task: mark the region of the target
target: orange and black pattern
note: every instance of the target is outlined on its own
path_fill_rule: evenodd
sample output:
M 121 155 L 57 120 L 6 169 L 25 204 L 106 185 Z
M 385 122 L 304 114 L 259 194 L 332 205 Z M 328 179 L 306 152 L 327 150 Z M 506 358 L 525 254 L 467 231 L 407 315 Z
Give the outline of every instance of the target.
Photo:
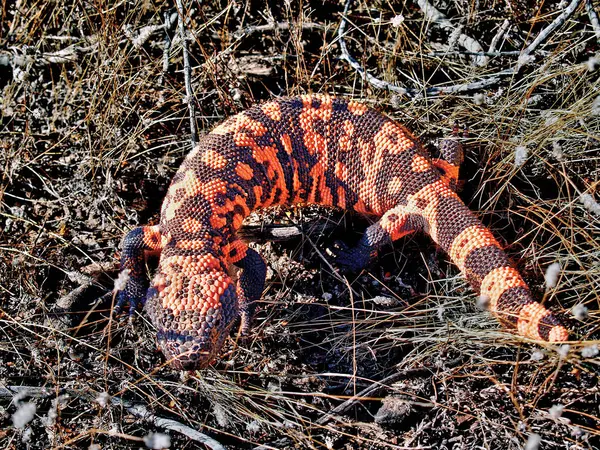
M 414 137 L 400 124 L 357 102 L 321 95 L 307 95 L 299 97 L 278 99 L 256 106 L 227 120 L 203 138 L 185 160 L 173 180 L 162 207 L 160 225 L 132 230 L 125 239 L 121 267 L 130 271 L 129 281 L 119 297 L 118 309 L 129 303 L 132 309 L 143 303 L 158 331 L 158 339 L 162 350 L 175 367 L 188 369 L 206 366 L 217 356 L 234 322 L 241 316 L 244 330 L 249 325 L 254 303 L 261 297 L 267 268 L 261 257 L 235 236 L 243 221 L 253 210 L 274 205 L 311 204 L 326 205 L 379 216 L 379 221 L 369 227 L 356 247 L 337 249 L 336 264 L 354 272 L 365 267 L 382 244 L 417 231 L 424 231 L 446 251 L 501 322 L 516 329 L 522 336 L 549 341 L 564 341 L 569 333 L 552 314 L 534 300 L 518 271 L 513 268 L 498 242 L 454 193 L 463 150 L 457 140 L 447 140 L 442 145 L 440 159 L 433 160 Z M 157 273 L 149 286 L 144 274 L 144 258 L 146 253 L 161 254 Z M 242 268 L 239 280 L 235 284 L 227 273 L 231 264 Z

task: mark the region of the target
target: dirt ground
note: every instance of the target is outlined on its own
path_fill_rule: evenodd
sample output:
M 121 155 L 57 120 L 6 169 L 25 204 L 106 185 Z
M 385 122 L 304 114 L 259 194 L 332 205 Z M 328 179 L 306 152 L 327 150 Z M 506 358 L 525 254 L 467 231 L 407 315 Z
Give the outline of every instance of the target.
M 0 37 L 0 447 L 10 449 L 238 448 L 291 449 L 600 449 L 599 337 L 600 247 L 600 27 L 594 2 L 449 1 L 415 2 L 182 1 L 182 15 L 169 1 L 3 1 Z M 191 146 L 190 104 L 200 136 L 228 116 L 269 98 L 320 91 L 359 100 L 406 124 L 430 150 L 458 123 L 468 125 L 467 153 L 461 177 L 461 197 L 498 238 L 539 299 L 562 318 L 573 334 L 569 345 L 550 345 L 519 338 L 502 329 L 493 317 L 476 305 L 475 295 L 452 262 L 425 236 L 413 236 L 384 249 L 376 262 L 360 274 L 341 277 L 326 255 L 337 239 L 353 244 L 370 223 L 366 218 L 315 207 L 269 210 L 252 216 L 242 233 L 268 261 L 267 285 L 249 337 L 231 336 L 221 359 L 210 369 L 188 373 L 173 372 L 157 349 L 154 329 L 142 312 L 132 321 L 111 315 L 112 290 L 117 273 L 121 237 L 134 226 L 157 223 L 161 203 L 171 178 Z M 191 95 L 187 94 L 183 42 L 189 53 Z

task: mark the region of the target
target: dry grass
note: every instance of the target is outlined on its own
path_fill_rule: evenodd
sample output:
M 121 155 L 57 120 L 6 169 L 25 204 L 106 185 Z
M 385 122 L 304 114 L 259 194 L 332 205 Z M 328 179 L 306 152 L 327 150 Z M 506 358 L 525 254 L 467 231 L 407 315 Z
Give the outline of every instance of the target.
M 181 45 L 175 27 L 163 27 L 165 14 L 174 14 L 166 2 L 57 2 L 18 2 L 3 9 L 0 43 L 1 174 L 0 179 L 0 394 L 0 445 L 4 448 L 138 448 L 142 437 L 165 429 L 140 420 L 102 395 L 145 406 L 157 416 L 173 419 L 210 435 L 229 448 L 424 448 L 523 448 L 531 434 L 542 436 L 541 448 L 598 448 L 600 440 L 598 357 L 592 350 L 599 344 L 600 217 L 597 211 L 600 165 L 600 104 L 596 53 L 599 43 L 583 5 L 532 53 L 535 59 L 487 88 L 439 96 L 420 95 L 413 99 L 368 85 L 341 57 L 337 32 L 344 5 L 324 4 L 217 2 L 184 2 L 194 12 L 187 24 L 199 131 L 206 132 L 222 118 L 269 97 L 321 91 L 359 98 L 405 123 L 427 144 L 449 133 L 455 120 L 469 125 L 470 137 L 461 196 L 498 236 L 540 299 L 568 320 L 575 339 L 569 349 L 529 342 L 502 331 L 494 320 L 474 306 L 473 294 L 448 260 L 424 237 L 414 237 L 385 250 L 372 270 L 342 281 L 320 257 L 337 236 L 351 241 L 366 226 L 363 219 L 313 209 L 276 214 L 274 220 L 312 225 L 319 216 L 340 225 L 284 242 L 256 244 L 270 266 L 268 285 L 250 339 L 228 343 L 229 352 L 215 368 L 182 377 L 164 366 L 143 314 L 133 326 L 108 317 L 108 304 L 91 305 L 116 275 L 116 257 L 120 236 L 138 224 L 156 222 L 167 184 L 190 146 Z M 357 62 L 380 80 L 414 89 L 454 86 L 484 80 L 517 65 L 516 52 L 528 46 L 557 15 L 558 2 L 545 2 L 539 11 L 525 8 L 518 2 L 453 2 L 440 10 L 487 50 L 505 19 L 511 24 L 486 66 L 477 66 L 458 44 L 447 46 L 458 36 L 429 22 L 416 4 L 355 1 L 347 17 L 345 43 Z M 35 403 L 37 415 L 22 428 L 13 427 L 14 412 L 28 402 Z M 544 289 L 544 271 L 555 261 L 561 264 L 556 287 Z M 171 448 L 205 448 L 171 431 Z M 14 396 L 8 386 L 43 386 L 49 390 Z M 362 398 L 344 411 L 329 417 L 328 412 L 358 393 Z M 171 41 L 170 66 L 163 74 L 163 51 L 167 34 Z M 65 312 L 65 295 L 81 285 L 85 286 Z M 377 381 L 396 374 L 394 381 L 379 387 Z M 89 267 L 104 262 L 105 275 Z M 260 216 L 261 221 L 273 220 L 272 212 Z M 560 416 L 552 405 L 564 405 Z

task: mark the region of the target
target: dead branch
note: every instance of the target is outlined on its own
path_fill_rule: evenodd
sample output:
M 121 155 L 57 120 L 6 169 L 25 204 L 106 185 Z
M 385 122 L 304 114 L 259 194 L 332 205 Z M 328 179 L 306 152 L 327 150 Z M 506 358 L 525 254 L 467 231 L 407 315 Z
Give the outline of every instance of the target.
M 585 7 L 593 30 L 596 36 L 597 41 L 600 42 L 600 21 L 597 13 L 593 5 L 592 0 L 586 0 Z
M 380 89 L 385 89 L 412 97 L 416 96 L 418 92 L 412 89 L 409 89 L 388 83 L 373 76 L 366 71 L 357 60 L 352 57 L 348 50 L 344 39 L 347 20 L 347 16 L 352 0 L 347 0 L 344 9 L 338 30 L 338 37 L 341 53 L 341 59 L 345 60 L 365 80 L 372 85 Z
M 140 49 L 153 33 L 164 28 L 164 25 L 149 25 L 140 29 L 135 33 L 132 31 L 130 26 L 124 27 L 123 31 L 125 35 L 136 48 Z
M 164 85 L 164 79 L 167 73 L 169 68 L 170 54 L 172 46 L 172 41 L 170 33 L 178 18 L 178 14 L 170 14 L 166 11 L 164 14 L 164 26 L 165 34 L 164 38 L 163 59 L 163 65 L 161 74 L 159 78 L 159 85 Z
M 160 428 L 173 431 L 180 433 L 193 440 L 201 443 L 214 450 L 226 450 L 223 446 L 213 438 L 177 421 L 160 417 L 153 414 L 144 405 L 138 404 L 133 404 L 119 397 L 110 397 L 110 401 L 113 406 L 126 409 L 131 414 L 136 417 L 151 423 Z M 67 394 L 73 397 L 84 398 L 87 400 L 96 401 L 97 396 L 74 389 L 60 389 L 58 393 L 54 390 L 46 387 L 26 386 L 10 386 L 4 387 L 0 386 L 0 398 L 12 398 L 18 395 L 21 398 L 25 397 L 48 398 L 61 394 Z
M 184 74 L 186 93 L 186 102 L 188 107 L 190 118 L 190 131 L 192 148 L 196 146 L 197 140 L 197 130 L 195 118 L 195 107 L 193 91 L 191 83 L 191 68 L 189 59 L 189 55 L 186 36 L 187 33 L 185 25 L 185 17 L 182 0 L 176 0 L 177 9 L 179 15 L 179 19 L 178 23 L 180 36 L 182 41 L 182 46 L 184 66 Z
M 456 32 L 457 28 L 438 10 L 427 0 L 418 0 L 417 2 L 427 19 L 441 27 L 443 29 L 452 33 Z M 483 47 L 473 38 L 461 32 L 458 37 L 457 43 L 470 52 L 483 52 Z M 476 65 L 482 67 L 487 65 L 489 61 L 488 57 L 482 54 L 474 58 Z
M 82 46 L 74 44 L 55 52 L 45 52 L 38 55 L 17 55 L 8 53 L 0 54 L 0 66 L 24 67 L 33 64 L 39 64 L 43 63 L 50 64 L 61 64 L 77 62 L 83 54 L 84 55 L 96 51 L 98 47 L 98 43 L 94 43 L 87 46 Z
M 329 222 L 319 222 L 306 224 L 305 226 L 275 224 L 267 225 L 245 225 L 240 229 L 238 233 L 241 238 L 257 242 L 278 241 L 284 241 L 299 237 L 304 236 L 308 233 L 320 236 L 337 228 L 337 225 Z
M 338 39 L 340 44 L 341 54 L 341 59 L 346 61 L 370 84 L 380 89 L 385 89 L 412 97 L 417 97 L 422 95 L 429 96 L 435 96 L 443 94 L 459 93 L 481 89 L 497 84 L 503 77 L 516 75 L 526 63 L 531 53 L 547 39 L 553 31 L 562 25 L 574 12 L 582 0 L 573 0 L 554 21 L 541 31 L 537 38 L 524 50 L 520 54 L 517 64 L 513 67 L 501 71 L 484 79 L 475 82 L 439 87 L 425 88 L 423 91 L 419 90 L 397 86 L 379 79 L 368 73 L 350 54 L 347 48 L 344 38 L 347 20 L 347 16 L 352 0 L 347 0 L 344 9 L 338 30 Z
M 140 404 L 132 405 L 125 401 L 117 397 L 111 397 L 111 403 L 115 406 L 122 406 L 126 408 L 129 413 L 137 417 L 152 423 L 158 427 L 177 432 L 184 435 L 190 439 L 201 443 L 214 450 L 225 450 L 225 448 L 217 441 L 209 436 L 198 431 L 188 426 L 174 420 L 160 417 L 153 414 L 143 405 Z
M 338 39 L 341 51 L 341 59 L 346 61 L 370 84 L 380 89 L 385 89 L 414 98 L 424 95 L 429 96 L 434 96 L 442 94 L 456 93 L 479 89 L 490 86 L 499 82 L 502 76 L 509 75 L 514 73 L 511 69 L 500 72 L 486 79 L 471 83 L 442 87 L 436 87 L 426 88 L 422 91 L 417 89 L 401 87 L 384 81 L 370 74 L 352 57 L 347 48 L 344 38 L 348 11 L 352 0 L 347 0 L 339 27 L 338 32 Z
M 552 32 L 561 26 L 575 11 L 581 2 L 583 0 L 572 0 L 571 2 L 558 17 L 539 33 L 535 40 L 523 50 L 519 58 L 515 71 L 518 72 L 531 53 L 544 42 L 545 42 Z
M 303 30 L 317 30 L 322 31 L 328 29 L 323 25 L 310 22 L 306 22 L 297 24 L 293 24 L 289 22 L 280 22 L 276 23 L 272 23 L 264 25 L 250 26 L 237 31 L 233 35 L 235 39 L 238 39 L 249 36 L 257 32 L 272 31 L 274 30 L 283 31 L 289 30 L 293 28 L 300 28 Z
M 504 36 L 510 27 L 510 21 L 506 19 L 505 19 L 492 39 L 490 45 L 488 52 L 491 53 L 495 52 L 497 46 L 499 42 Z
M 125 26 L 123 29 L 125 35 L 136 48 L 141 48 L 148 39 L 156 32 L 164 29 L 168 31 L 174 24 L 177 18 L 177 13 L 170 14 L 165 12 L 165 23 L 158 25 L 148 25 L 141 28 L 134 32 L 131 26 Z

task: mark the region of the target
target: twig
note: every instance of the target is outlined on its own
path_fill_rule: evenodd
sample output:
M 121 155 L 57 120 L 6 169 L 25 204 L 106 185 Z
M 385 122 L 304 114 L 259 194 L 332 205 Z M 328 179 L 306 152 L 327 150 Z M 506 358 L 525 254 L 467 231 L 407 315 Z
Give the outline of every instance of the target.
M 490 86 L 499 82 L 502 76 L 510 75 L 514 73 L 511 69 L 506 70 L 485 79 L 476 82 L 443 87 L 433 87 L 427 88 L 422 91 L 417 89 L 401 87 L 384 81 L 368 73 L 350 54 L 347 48 L 344 38 L 347 16 L 352 0 L 347 0 L 338 30 L 338 39 L 341 51 L 341 58 L 349 63 L 351 67 L 355 69 L 363 79 L 372 85 L 380 89 L 385 89 L 414 98 L 418 97 L 422 95 L 429 96 L 436 96 L 442 94 L 457 93 L 480 89 Z
M 415 90 L 393 85 L 377 78 L 368 73 L 350 54 L 345 43 L 344 37 L 347 19 L 346 19 L 352 0 L 347 0 L 344 9 L 338 31 L 338 37 L 341 53 L 341 58 L 349 63 L 351 67 L 355 69 L 363 79 L 372 85 L 380 89 L 388 89 L 388 90 L 412 97 L 418 95 L 418 91 Z
M 156 32 L 164 29 L 167 33 L 173 26 L 176 22 L 178 15 L 175 11 L 174 13 L 165 12 L 164 15 L 165 19 L 163 24 L 157 25 L 150 25 L 142 27 L 135 31 L 132 31 L 133 26 L 129 25 L 123 26 L 123 31 L 127 39 L 138 49 L 142 48 L 146 41 Z M 170 48 L 170 41 L 169 46 Z
M 320 425 L 324 425 L 332 419 L 334 415 L 342 414 L 363 398 L 372 396 L 377 392 L 400 379 L 410 376 L 416 377 L 431 374 L 433 367 L 423 367 L 421 368 L 405 369 L 395 373 L 379 381 L 374 382 L 373 384 L 342 403 L 332 410 L 317 420 L 316 423 Z M 457 366 L 462 362 L 463 358 L 457 358 L 446 363 L 446 368 L 451 368 Z
M 490 45 L 488 52 L 490 53 L 494 53 L 499 42 L 506 33 L 510 27 L 510 21 L 506 19 L 505 19 L 501 26 L 499 28 L 497 32 L 492 39 Z
M 385 89 L 405 95 L 414 98 L 422 95 L 433 96 L 444 94 L 463 92 L 471 90 L 477 90 L 495 84 L 500 81 L 501 76 L 509 75 L 514 73 L 511 69 L 503 71 L 486 79 L 471 83 L 442 87 L 435 87 L 427 88 L 422 91 L 416 89 L 397 86 L 379 79 L 368 73 L 350 54 L 348 50 L 344 39 L 344 35 L 346 24 L 346 17 L 352 0 L 347 0 L 339 27 L 338 32 L 338 39 L 341 51 L 341 59 L 346 61 L 370 84 L 380 89 Z
M 74 62 L 78 60 L 80 56 L 94 51 L 98 48 L 98 44 L 96 43 L 89 46 L 83 47 L 72 45 L 64 49 L 60 50 L 56 52 L 48 52 L 43 54 L 42 58 L 49 63 L 65 63 Z
M 239 236 L 245 239 L 258 242 L 275 241 L 285 241 L 297 237 L 304 236 L 307 232 L 314 235 L 322 235 L 338 227 L 329 221 L 325 222 L 317 221 L 314 223 L 310 223 L 303 225 L 272 224 L 268 225 L 244 225 L 238 232 Z
M 278 30 L 289 30 L 293 25 L 289 22 L 281 22 L 275 23 L 276 22 L 264 25 L 253 26 L 249 26 L 241 30 L 236 31 L 233 36 L 237 39 L 248 36 L 254 33 L 258 32 Z M 305 22 L 300 24 L 294 24 L 294 27 L 302 28 L 304 30 L 326 30 L 327 28 L 323 25 L 315 23 L 309 22 Z
M 138 404 L 133 404 L 119 397 L 110 397 L 111 403 L 114 406 L 126 409 L 129 413 L 139 418 L 152 423 L 156 426 L 162 428 L 180 433 L 195 441 L 200 442 L 214 450 L 226 450 L 223 446 L 213 438 L 177 421 L 160 417 L 153 414 L 144 405 Z M 16 395 L 23 397 L 27 397 L 48 398 L 57 395 L 56 391 L 47 387 L 25 386 L 10 386 L 4 387 L 0 386 L 0 398 L 14 397 Z M 74 389 L 61 389 L 59 393 L 67 393 L 73 397 L 84 398 L 95 401 L 95 397 L 91 394 L 82 392 Z
M 426 53 L 419 53 L 419 56 L 428 57 L 436 57 L 452 55 L 468 55 L 473 56 L 482 55 L 495 57 L 502 56 L 517 56 L 521 54 L 521 52 L 517 50 L 512 51 L 499 51 L 491 52 L 487 51 L 481 52 L 457 51 L 441 51 Z
M 63 42 L 76 42 L 80 40 L 80 38 L 79 37 L 71 36 L 65 36 L 51 35 L 42 36 L 44 40 L 51 40 Z
M 158 427 L 177 432 L 182 434 L 193 440 L 201 443 L 214 450 L 225 450 L 225 448 L 217 441 L 209 436 L 198 431 L 188 426 L 174 420 L 160 417 L 153 414 L 144 406 L 139 404 L 126 406 L 129 404 L 119 398 L 111 398 L 111 403 L 116 406 L 124 406 L 127 410 L 127 411 L 135 416 L 152 423 Z
M 70 63 L 78 61 L 81 55 L 93 52 L 97 49 L 98 45 L 99 44 L 95 43 L 88 46 L 81 46 L 73 44 L 63 49 L 53 52 L 46 52 L 39 55 L 24 55 L 2 54 L 0 56 L 0 66 L 24 67 L 30 64 L 44 62 L 44 63 L 57 64 Z
M 530 54 L 547 39 L 551 32 L 564 23 L 573 13 L 582 0 L 573 0 L 554 21 L 541 31 L 537 38 L 524 50 L 520 54 L 519 60 L 515 66 L 501 71 L 484 79 L 475 82 L 448 86 L 427 88 L 422 91 L 410 88 L 405 88 L 388 83 L 373 76 L 366 71 L 349 53 L 344 38 L 347 19 L 346 19 L 352 0 L 347 0 L 345 5 L 344 10 L 338 31 L 338 39 L 340 44 L 341 54 L 341 58 L 349 63 L 359 74 L 364 79 L 372 85 L 381 89 L 385 89 L 412 97 L 417 97 L 423 95 L 430 96 L 471 91 L 489 87 L 499 82 L 503 77 L 516 75 L 524 64 Z
M 417 3 L 423 12 L 426 18 L 440 26 L 441 28 L 454 33 L 457 29 L 448 19 L 427 0 L 417 0 Z M 482 46 L 473 38 L 461 32 L 458 37 L 457 43 L 467 50 L 473 52 L 483 52 Z M 475 64 L 482 67 L 487 65 L 489 61 L 488 57 L 484 55 L 480 55 L 475 58 Z
M 0 386 L 0 398 L 6 398 L 13 397 L 18 394 L 21 397 L 26 397 L 47 398 L 56 394 L 54 390 L 46 387 L 28 386 L 8 386 L 6 387 Z
M 600 42 L 600 21 L 597 13 L 594 8 L 592 0 L 586 0 L 585 7 L 593 30 L 596 36 L 597 41 Z
M 515 69 L 518 72 L 524 61 L 540 44 L 544 42 L 553 31 L 559 27 L 570 17 L 580 4 L 582 0 L 572 0 L 572 1 L 557 18 L 541 31 L 533 42 L 523 50 L 519 58 L 519 61 Z
M 163 61 L 163 65 L 161 74 L 159 78 L 159 85 L 164 85 L 164 80 L 169 68 L 170 54 L 171 49 L 172 45 L 172 41 L 171 37 L 169 33 L 176 22 L 178 18 L 178 14 L 171 14 L 168 12 L 164 12 L 164 24 L 165 34 L 164 38 Z
M 185 18 L 182 0 L 176 0 L 179 17 L 179 32 L 181 37 L 182 43 L 184 67 L 184 71 L 186 94 L 186 102 L 188 106 L 190 118 L 190 130 L 192 147 L 195 147 L 197 142 L 197 129 L 195 119 L 195 108 L 194 97 L 191 82 L 191 69 L 187 44 L 185 22 Z
M 158 30 L 162 30 L 165 26 L 161 24 L 162 25 L 151 25 L 145 26 L 135 32 L 132 31 L 133 26 L 129 25 L 125 26 L 123 29 L 125 35 L 133 45 L 134 47 L 138 49 L 142 48 L 146 41 Z

